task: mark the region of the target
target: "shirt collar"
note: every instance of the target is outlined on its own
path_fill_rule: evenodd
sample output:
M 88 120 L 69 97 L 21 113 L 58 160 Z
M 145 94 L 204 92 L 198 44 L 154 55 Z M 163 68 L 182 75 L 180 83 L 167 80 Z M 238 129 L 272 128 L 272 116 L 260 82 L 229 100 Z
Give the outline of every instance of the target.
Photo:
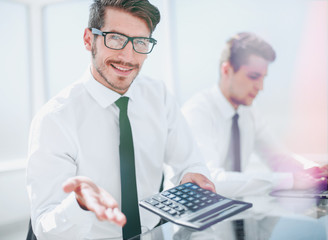
M 120 94 L 108 88 L 96 80 L 91 73 L 90 69 L 87 70 L 83 78 L 84 85 L 87 90 L 90 94 L 98 103 L 101 107 L 106 108 L 111 105 L 121 97 L 126 96 L 130 98 L 130 100 L 133 100 L 134 96 L 132 86 L 135 84 L 131 84 L 131 85 L 127 92 L 123 95 Z
M 215 94 L 216 97 L 217 95 L 217 99 L 216 99 L 218 107 L 223 116 L 227 119 L 231 119 L 237 112 L 238 114 L 238 110 L 236 111 L 231 104 L 224 96 L 220 89 L 218 84 L 216 84 L 214 88 Z

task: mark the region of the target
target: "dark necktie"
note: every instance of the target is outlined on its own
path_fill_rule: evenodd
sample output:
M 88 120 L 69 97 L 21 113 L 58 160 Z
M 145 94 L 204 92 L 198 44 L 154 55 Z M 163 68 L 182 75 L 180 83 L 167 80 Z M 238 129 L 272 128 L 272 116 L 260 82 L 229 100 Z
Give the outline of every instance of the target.
M 233 171 L 240 172 L 241 170 L 241 166 L 240 145 L 240 134 L 238 122 L 239 115 L 236 113 L 233 117 L 231 135 L 232 133 L 232 143 L 233 167 Z M 236 239 L 241 240 L 245 238 L 244 225 L 244 220 L 240 219 L 239 220 L 235 220 L 233 223 L 236 235 Z
M 239 116 L 237 113 L 233 116 L 232 129 L 232 144 L 233 162 L 233 171 L 237 171 L 240 172 L 241 170 L 241 166 L 240 147 L 240 134 L 239 130 L 238 121 Z
M 129 98 L 127 97 L 122 97 L 115 102 L 120 110 L 119 118 L 120 134 L 120 147 L 119 145 L 120 161 L 121 187 L 122 211 L 125 215 L 127 219 L 127 223 L 123 228 L 123 239 L 128 239 L 141 233 L 140 219 L 139 214 L 137 191 L 136 180 L 133 140 L 132 135 L 130 123 L 127 113 L 127 110 Z

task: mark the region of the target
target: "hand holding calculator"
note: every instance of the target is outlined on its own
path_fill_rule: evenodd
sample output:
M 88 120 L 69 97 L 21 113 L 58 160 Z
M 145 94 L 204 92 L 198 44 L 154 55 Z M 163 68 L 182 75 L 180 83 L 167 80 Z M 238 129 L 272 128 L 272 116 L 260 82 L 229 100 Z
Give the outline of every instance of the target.
M 189 182 L 154 195 L 143 200 L 139 201 L 139 205 L 167 220 L 177 224 L 197 230 L 202 230 L 214 224 L 249 208 L 253 205 L 250 203 L 230 199 L 202 188 L 195 184 Z

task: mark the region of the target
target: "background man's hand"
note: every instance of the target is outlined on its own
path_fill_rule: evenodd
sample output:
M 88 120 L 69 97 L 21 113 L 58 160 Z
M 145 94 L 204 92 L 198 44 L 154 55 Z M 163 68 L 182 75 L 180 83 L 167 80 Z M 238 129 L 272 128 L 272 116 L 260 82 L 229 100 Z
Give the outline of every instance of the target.
M 103 189 L 99 187 L 95 184 L 89 178 L 81 176 L 77 176 L 68 179 L 63 185 L 63 189 L 66 193 L 75 192 L 76 198 L 79 204 L 84 210 L 88 210 L 94 212 L 97 218 L 102 221 L 105 220 L 116 223 L 117 225 L 122 226 L 126 223 L 126 218 L 124 214 L 118 209 L 118 205 L 115 199 L 107 192 Z
M 300 171 L 294 173 L 294 188 L 297 189 L 305 189 L 312 188 L 323 189 L 327 189 L 327 183 L 328 169 L 326 164 L 325 166 L 321 167 L 314 167 Z
M 186 173 L 183 177 L 180 183 L 181 184 L 188 183 L 186 182 L 191 182 L 196 184 L 202 188 L 209 190 L 216 193 L 215 186 L 208 178 L 201 174 L 197 173 Z

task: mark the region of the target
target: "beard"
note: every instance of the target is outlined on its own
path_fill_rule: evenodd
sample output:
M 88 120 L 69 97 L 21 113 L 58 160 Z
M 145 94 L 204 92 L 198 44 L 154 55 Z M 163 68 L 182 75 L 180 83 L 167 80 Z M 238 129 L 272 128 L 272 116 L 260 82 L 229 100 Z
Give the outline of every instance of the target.
M 109 85 L 111 89 L 116 90 L 120 92 L 126 92 L 129 88 L 140 71 L 140 65 L 138 64 L 134 64 L 127 62 L 111 60 L 112 59 L 107 59 L 104 64 L 98 65 L 96 61 L 97 52 L 97 48 L 95 44 L 93 44 L 91 49 L 92 59 L 93 64 L 96 70 L 102 79 Z M 130 76 L 132 77 L 131 83 L 126 86 L 123 87 L 116 84 L 107 77 L 106 78 L 105 73 L 109 66 L 115 68 L 113 64 L 116 64 L 124 66 L 131 68 L 138 70 L 137 71 L 134 76 Z M 118 78 L 119 82 L 122 81 L 126 80 L 127 77 L 121 76 L 116 77 Z

